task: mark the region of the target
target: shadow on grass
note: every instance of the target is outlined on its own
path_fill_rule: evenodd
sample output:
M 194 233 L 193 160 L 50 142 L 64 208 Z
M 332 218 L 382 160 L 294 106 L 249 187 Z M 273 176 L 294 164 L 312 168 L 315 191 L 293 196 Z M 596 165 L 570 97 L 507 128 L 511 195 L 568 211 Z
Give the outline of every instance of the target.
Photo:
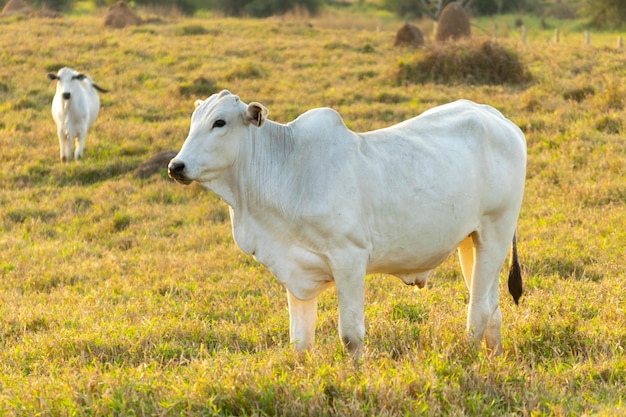
M 27 166 L 24 171 L 17 174 L 13 179 L 12 183 L 19 188 L 40 185 L 67 186 L 86 185 L 90 185 L 105 181 L 122 175 L 134 170 L 140 163 L 133 159 L 116 159 L 116 160 L 105 162 L 72 162 L 68 164 L 55 163 L 53 164 L 47 161 L 38 161 Z
M 518 349 L 526 356 L 533 356 L 542 361 L 551 361 L 557 358 L 565 358 L 563 357 L 575 358 L 579 360 L 590 357 L 595 349 L 596 344 L 584 329 L 582 331 L 576 318 L 553 317 L 552 321 L 537 322 L 530 326 L 526 329 L 527 333 L 519 344 Z
M 526 266 L 527 271 L 526 274 L 531 275 L 543 275 L 545 276 L 556 275 L 564 279 L 583 280 L 595 282 L 601 281 L 604 277 L 603 275 L 586 266 L 594 262 L 591 260 L 582 258 L 577 260 L 555 257 L 547 257 L 536 262 L 532 262 Z

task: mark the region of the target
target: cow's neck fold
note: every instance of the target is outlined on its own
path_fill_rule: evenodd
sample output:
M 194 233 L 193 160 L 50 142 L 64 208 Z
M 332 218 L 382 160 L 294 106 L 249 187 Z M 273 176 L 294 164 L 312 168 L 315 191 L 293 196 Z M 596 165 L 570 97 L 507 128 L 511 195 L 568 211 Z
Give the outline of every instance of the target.
M 250 126 L 248 135 L 241 142 L 238 156 L 233 165 L 221 175 L 205 185 L 224 200 L 236 211 L 242 210 L 249 211 L 267 204 L 267 200 L 276 201 L 273 197 L 280 193 L 281 182 L 289 175 L 286 168 L 289 163 L 294 147 L 293 135 L 290 126 L 267 120 L 261 128 Z

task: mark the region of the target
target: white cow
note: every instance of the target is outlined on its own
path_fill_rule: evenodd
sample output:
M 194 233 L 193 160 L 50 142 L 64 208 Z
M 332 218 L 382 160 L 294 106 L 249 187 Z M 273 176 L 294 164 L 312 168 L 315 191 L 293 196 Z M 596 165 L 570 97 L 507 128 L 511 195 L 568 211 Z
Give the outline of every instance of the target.
M 194 180 L 219 195 L 229 204 L 233 235 L 238 246 L 267 267 L 287 287 L 291 341 L 299 352 L 314 346 L 318 294 L 334 283 L 339 301 L 339 332 L 344 345 L 359 359 L 365 337 L 364 312 L 365 274 L 390 273 L 410 285 L 424 286 L 430 273 L 457 248 L 470 296 L 466 330 L 476 343 L 485 338 L 487 347 L 496 354 L 501 352 L 501 314 L 499 304 L 499 274 L 513 242 L 509 289 L 516 303 L 523 290 L 514 237 L 524 189 L 527 143 L 521 130 L 494 108 L 464 100 L 440 106 L 394 126 L 365 133 L 355 133 L 348 129 L 337 112 L 328 108 L 312 109 L 286 125 L 267 120 L 268 109 L 256 102 L 247 105 L 226 90 L 201 102 L 192 115 L 189 134 L 177 156 L 169 164 L 169 176 L 186 185 Z
M 51 108 L 53 117 L 57 126 L 57 133 L 60 145 L 60 158 L 62 162 L 69 162 L 71 158 L 72 142 L 76 141 L 74 156 L 77 160 L 82 158 L 86 135 L 89 128 L 97 118 L 100 107 L 100 101 L 96 90 L 104 93 L 108 91 L 95 84 L 89 77 L 65 66 L 56 73 L 51 72 L 46 75 L 51 80 L 56 80 L 56 93 L 53 99 Z

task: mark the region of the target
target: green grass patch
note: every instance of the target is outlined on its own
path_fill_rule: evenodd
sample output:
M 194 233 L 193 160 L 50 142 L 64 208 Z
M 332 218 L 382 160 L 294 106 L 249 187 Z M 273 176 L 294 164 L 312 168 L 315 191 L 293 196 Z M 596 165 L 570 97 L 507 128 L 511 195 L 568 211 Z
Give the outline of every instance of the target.
M 136 415 L 194 416 L 241 415 L 327 416 L 394 415 L 623 415 L 626 386 L 624 263 L 626 203 L 626 143 L 623 139 L 625 61 L 612 33 L 592 33 L 589 46 L 576 22 L 562 27 L 560 44 L 553 41 L 556 19 L 547 19 L 550 29 L 542 30 L 539 18 L 523 17 L 529 35 L 524 46 L 512 15 L 476 21 L 484 29 L 498 22 L 498 48 L 480 38 L 456 45 L 428 45 L 420 51 L 392 47 L 395 33 L 403 23 L 376 11 L 360 15 L 352 9 L 312 18 L 289 15 L 282 19 L 170 18 L 132 30 L 108 30 L 85 2 L 79 15 L 56 19 L 9 18 L 1 20 L 0 45 L 13 45 L 10 53 L 0 53 L 0 150 L 3 160 L 0 183 L 0 415 L 83 416 Z M 290 345 L 285 289 L 263 266 L 237 249 L 232 239 L 228 206 L 212 193 L 172 183 L 163 167 L 154 175 L 138 178 L 134 169 L 162 150 L 179 150 L 188 132 L 194 102 L 225 87 L 247 102 L 258 101 L 269 107 L 271 119 L 285 124 L 312 107 L 333 106 L 355 132 L 382 128 L 417 115 L 434 106 L 462 98 L 495 106 L 524 130 L 529 148 L 525 197 L 518 226 L 518 248 L 523 270 L 524 294 L 518 307 L 512 303 L 502 276 L 503 356 L 493 359 L 466 343 L 465 326 L 468 294 L 455 254 L 438 267 L 424 290 L 406 286 L 394 278 L 375 274 L 366 278 L 366 344 L 363 364 L 355 371 L 337 336 L 337 299 L 333 289 L 320 296 L 316 348 L 309 356 L 299 357 Z M 88 133 L 83 161 L 60 164 L 56 130 L 49 111 L 55 87 L 44 76 L 66 64 L 86 73 L 111 92 L 102 95 L 101 115 Z M 533 79 L 494 81 L 488 57 L 511 52 Z M 450 73 L 440 79 L 433 71 L 438 65 Z M 416 22 L 428 34 L 433 22 Z M 431 53 L 431 67 L 419 67 Z

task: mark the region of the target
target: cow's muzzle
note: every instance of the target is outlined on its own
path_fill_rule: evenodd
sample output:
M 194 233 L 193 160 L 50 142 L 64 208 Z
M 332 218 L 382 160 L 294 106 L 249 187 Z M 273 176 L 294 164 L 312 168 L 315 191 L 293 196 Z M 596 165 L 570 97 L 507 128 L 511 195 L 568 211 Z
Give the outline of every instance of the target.
M 184 162 L 177 161 L 172 159 L 168 165 L 168 175 L 173 179 L 182 184 L 189 185 L 192 181 L 187 178 L 184 174 L 185 166 Z
M 66 100 L 69 100 L 71 97 L 71 93 L 67 92 L 63 92 L 65 93 L 62 93 L 62 98 Z

